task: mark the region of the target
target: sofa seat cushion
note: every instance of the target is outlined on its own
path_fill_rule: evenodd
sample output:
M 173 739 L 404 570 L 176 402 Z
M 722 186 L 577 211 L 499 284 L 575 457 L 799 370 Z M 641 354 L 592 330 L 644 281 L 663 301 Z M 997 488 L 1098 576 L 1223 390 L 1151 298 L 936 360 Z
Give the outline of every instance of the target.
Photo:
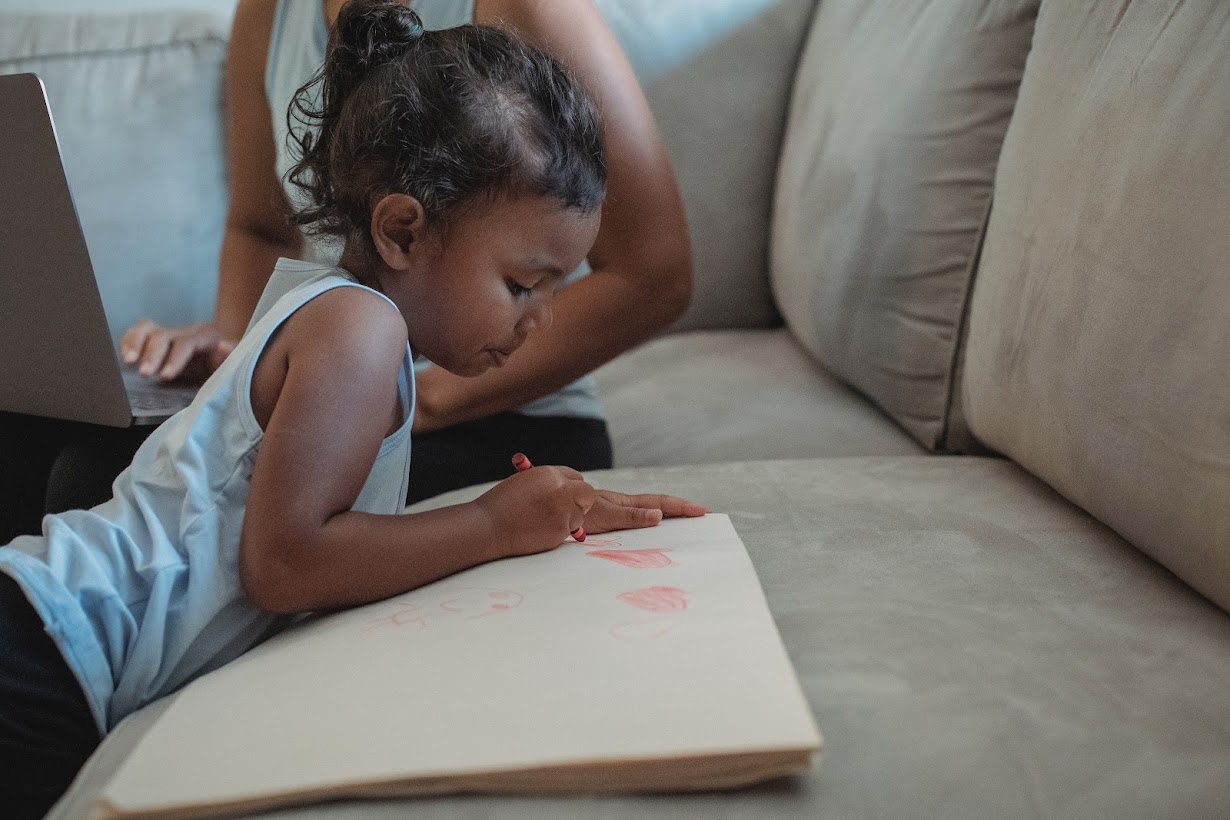
M 195 9 L 169 9 L 128 13 L 0 11 L 0 74 L 34 72 L 44 81 L 69 181 L 113 335 L 117 337 L 140 317 L 147 316 L 168 324 L 194 323 L 212 315 L 220 247 L 227 202 L 221 109 L 222 79 L 229 15 Z
M 705 331 L 676 334 L 660 338 L 616 359 L 597 372 L 599 391 L 607 413 L 617 467 L 702 463 L 753 458 L 764 459 L 850 455 L 893 455 L 921 453 L 922 449 L 885 415 L 812 360 L 786 329 L 771 330 Z
M 1221 815 L 1230 801 L 1230 738 L 1224 719 L 1230 707 L 1230 618 L 1164 569 L 1011 462 L 989 458 L 913 456 L 800 460 L 631 469 L 590 473 L 596 485 L 630 491 L 664 491 L 688 496 L 730 515 L 752 558 L 770 607 L 825 739 L 824 761 L 805 776 L 732 793 L 593 800 L 467 797 L 339 804 L 277 814 L 279 818 L 446 816 L 454 818 L 831 817 L 1192 817 Z M 108 738 L 52 817 L 79 817 L 166 702 L 136 713 Z M 417 510 L 471 498 L 482 489 L 473 487 L 422 503 Z

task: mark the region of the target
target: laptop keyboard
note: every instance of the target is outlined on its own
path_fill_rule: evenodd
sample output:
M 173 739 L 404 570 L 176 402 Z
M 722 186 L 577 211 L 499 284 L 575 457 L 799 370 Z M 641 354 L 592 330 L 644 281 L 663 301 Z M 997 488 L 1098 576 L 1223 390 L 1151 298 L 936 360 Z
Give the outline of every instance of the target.
M 129 372 L 125 372 L 125 385 L 134 416 L 170 416 L 189 405 L 198 389 L 195 385 L 163 384 L 132 377 Z

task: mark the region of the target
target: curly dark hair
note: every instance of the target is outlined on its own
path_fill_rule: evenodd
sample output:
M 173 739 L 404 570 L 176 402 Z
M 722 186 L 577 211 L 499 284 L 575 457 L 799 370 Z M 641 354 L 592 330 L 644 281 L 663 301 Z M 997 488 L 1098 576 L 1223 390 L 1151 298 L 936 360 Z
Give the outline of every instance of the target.
M 477 24 L 426 32 L 418 15 L 397 0 L 351 0 L 341 9 L 322 68 L 296 93 L 286 116 L 299 159 L 288 174 L 289 181 L 308 194 L 309 203 L 292 215 L 292 222 L 315 234 L 369 238 L 371 208 L 387 193 L 404 193 L 419 200 L 431 225 L 446 225 L 457 211 L 484 197 L 494 200 L 501 195 L 545 195 L 588 214 L 601 207 L 605 194 L 606 176 L 601 117 L 592 97 L 557 59 L 498 29 Z

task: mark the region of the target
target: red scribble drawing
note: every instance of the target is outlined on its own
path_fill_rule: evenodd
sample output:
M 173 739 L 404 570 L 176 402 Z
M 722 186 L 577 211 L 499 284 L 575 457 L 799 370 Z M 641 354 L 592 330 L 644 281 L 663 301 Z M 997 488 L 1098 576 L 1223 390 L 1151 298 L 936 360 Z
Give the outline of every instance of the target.
M 687 607 L 686 591 L 677 587 L 665 586 L 654 586 L 620 593 L 615 597 L 629 604 L 650 612 L 664 613 L 684 611 Z
M 651 549 L 610 550 L 597 550 L 588 552 L 587 555 L 615 562 L 632 568 L 660 568 L 674 565 L 676 563 L 664 553 L 671 551 L 666 548 L 653 548 Z
M 424 609 L 420 605 L 413 603 L 399 603 L 397 608 L 387 615 L 366 622 L 364 629 L 370 629 L 382 626 L 389 626 L 400 627 L 410 625 L 417 626 L 419 632 L 427 628 L 427 622 Z
M 656 640 L 661 638 L 671 631 L 674 625 L 674 621 L 669 619 L 643 622 L 634 622 L 617 625 L 610 630 L 610 635 L 617 640 L 626 641 L 633 641 Z
M 444 617 L 471 620 L 507 611 L 520 606 L 524 599 L 523 594 L 515 591 L 489 588 L 464 588 L 452 592 L 443 597 L 427 603 L 401 602 L 386 614 L 366 622 L 364 628 L 416 626 L 418 631 L 424 631 L 429 625 L 429 616 L 436 618 Z
M 583 543 L 586 547 L 607 548 L 617 548 L 622 546 L 622 542 L 616 538 L 589 535 Z M 581 543 L 583 542 L 564 542 L 567 543 Z
M 523 602 L 524 597 L 521 593 L 507 590 L 480 588 L 461 589 L 455 594 L 439 603 L 439 608 L 447 612 L 463 616 L 466 621 L 487 616 L 515 608 Z

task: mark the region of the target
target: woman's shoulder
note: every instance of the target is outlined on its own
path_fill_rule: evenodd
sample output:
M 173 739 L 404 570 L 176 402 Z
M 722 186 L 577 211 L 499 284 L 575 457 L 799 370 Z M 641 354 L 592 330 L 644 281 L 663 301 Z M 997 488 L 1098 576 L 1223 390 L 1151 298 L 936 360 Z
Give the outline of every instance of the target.
M 562 38 L 570 39 L 580 31 L 592 30 L 595 26 L 605 28 L 605 21 L 591 0 L 554 0 L 546 4 L 540 0 L 475 0 L 474 5 L 474 22 L 513 30 L 520 35 L 541 45 Z M 572 40 L 573 44 L 586 41 L 582 40 Z

